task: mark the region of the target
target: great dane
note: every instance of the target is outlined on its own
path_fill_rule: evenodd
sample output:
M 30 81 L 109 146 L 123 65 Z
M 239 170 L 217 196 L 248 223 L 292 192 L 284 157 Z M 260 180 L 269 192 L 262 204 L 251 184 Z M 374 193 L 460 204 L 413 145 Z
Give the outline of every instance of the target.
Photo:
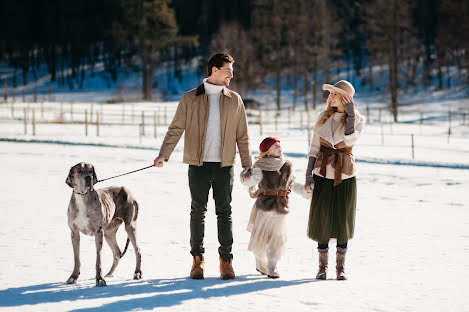
M 102 276 L 101 261 L 101 252 L 103 244 L 103 238 L 105 238 L 113 253 L 113 264 L 106 277 L 111 277 L 118 264 L 121 257 L 125 254 L 130 240 L 135 251 L 136 257 L 136 267 L 133 279 L 142 279 L 141 264 L 141 252 L 136 240 L 136 222 L 138 214 L 138 203 L 126 187 L 111 187 L 95 190 L 93 185 L 98 182 L 94 167 L 90 164 L 81 162 L 71 168 L 66 182 L 73 190 L 68 209 L 68 224 L 71 230 L 71 237 L 74 254 L 74 269 L 66 283 L 75 284 L 80 274 L 80 259 L 79 255 L 80 245 L 80 232 L 86 235 L 95 236 L 95 241 L 97 254 L 96 265 L 96 286 L 106 286 L 106 282 Z M 125 248 L 122 253 L 116 241 L 116 232 L 123 221 L 128 236 Z

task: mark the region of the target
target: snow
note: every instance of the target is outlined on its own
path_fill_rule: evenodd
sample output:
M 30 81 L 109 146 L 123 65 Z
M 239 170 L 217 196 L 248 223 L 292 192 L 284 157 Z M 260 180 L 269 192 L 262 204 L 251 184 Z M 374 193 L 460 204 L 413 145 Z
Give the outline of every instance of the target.
M 294 193 L 291 197 L 291 212 L 288 216 L 288 241 L 286 254 L 279 263 L 280 279 L 273 280 L 257 274 L 253 255 L 247 249 L 249 234 L 246 229 L 253 201 L 237 178 L 233 190 L 233 264 L 237 276 L 236 280 L 223 281 L 219 278 L 216 221 L 213 200 L 209 201 L 205 230 L 206 272 L 204 280 L 192 280 L 188 277 L 192 261 L 189 251 L 189 223 L 190 197 L 187 178 L 187 165 L 182 163 L 183 139 L 164 168 L 153 168 L 100 183 L 98 187 L 126 185 L 139 201 L 140 209 L 136 236 L 142 252 L 143 280 L 133 281 L 135 258 L 131 245 L 117 268 L 113 278 L 106 278 L 108 286 L 101 288 L 95 286 L 95 239 L 81 234 L 81 274 L 76 285 L 65 284 L 73 269 L 73 254 L 66 214 L 71 190 L 65 183 L 69 168 L 81 161 L 92 162 L 100 179 L 149 166 L 156 156 L 167 126 L 160 123 L 156 140 L 149 122 L 146 136 L 140 139 L 137 126 L 102 126 L 99 138 L 91 125 L 86 138 L 82 124 L 37 124 L 37 136 L 24 133 L 23 122 L 11 120 L 9 109 L 0 109 L 0 170 L 2 174 L 0 212 L 0 311 L 123 311 L 144 310 L 173 311 L 286 311 L 469 311 L 469 300 L 465 288 L 469 278 L 469 207 L 467 201 L 469 158 L 468 126 L 462 124 L 460 117 L 453 119 L 451 136 L 448 141 L 447 109 L 431 110 L 436 118 L 423 122 L 391 123 L 386 115 L 384 127 L 372 115 L 354 151 L 358 165 L 358 205 L 355 236 L 350 242 L 346 260 L 347 281 L 335 281 L 335 241 L 330 242 L 329 276 L 326 281 L 315 281 L 317 266 L 316 244 L 305 236 L 310 203 Z M 293 161 L 295 174 L 299 179 L 303 178 L 308 148 L 308 132 L 299 125 L 300 114 L 293 115 L 289 124 L 285 115 L 275 130 L 273 114 L 265 113 L 263 119 L 270 122 L 261 133 L 254 117 L 250 117 L 251 146 L 254 152 L 263 136 L 279 135 L 287 157 Z M 176 103 L 140 104 L 134 106 L 136 112 L 167 107 L 168 122 L 172 117 Z M 121 120 L 122 106 L 109 104 L 99 108 L 116 114 L 103 121 Z M 106 243 L 102 251 L 103 271 L 107 271 L 112 263 L 112 253 Z M 75 118 L 80 121 L 85 115 L 77 115 L 92 103 L 74 103 Z M 419 111 L 410 111 L 402 115 L 403 121 L 418 120 Z M 127 235 L 121 225 L 118 234 L 118 242 L 122 249 Z M 411 151 L 411 134 L 415 140 L 414 160 Z M 447 107 L 445 102 L 433 102 L 434 107 Z M 238 174 L 241 170 L 238 158 L 234 170 Z M 54 118 L 54 113 L 49 111 L 44 118 Z

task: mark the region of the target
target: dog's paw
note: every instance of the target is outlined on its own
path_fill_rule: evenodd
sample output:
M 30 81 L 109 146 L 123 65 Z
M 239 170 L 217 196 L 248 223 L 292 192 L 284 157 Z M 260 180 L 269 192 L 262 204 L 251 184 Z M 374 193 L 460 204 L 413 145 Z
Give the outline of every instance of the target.
M 72 276 L 74 275 L 70 276 L 66 282 L 69 284 L 75 284 L 77 281 L 78 277 L 76 276 Z
M 107 285 L 105 280 L 102 278 L 97 278 L 96 281 L 96 286 L 101 287 L 105 286 Z
M 134 274 L 134 280 L 138 280 L 142 279 L 142 272 L 140 271 L 136 271 Z

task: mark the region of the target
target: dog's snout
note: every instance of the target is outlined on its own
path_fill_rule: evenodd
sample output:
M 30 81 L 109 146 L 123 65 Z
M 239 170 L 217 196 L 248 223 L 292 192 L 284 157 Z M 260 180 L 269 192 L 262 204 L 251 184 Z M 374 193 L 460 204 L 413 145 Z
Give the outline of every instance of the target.
M 87 176 L 89 175 L 85 176 L 85 184 L 87 187 L 91 187 L 91 180 L 92 180 L 91 176 Z

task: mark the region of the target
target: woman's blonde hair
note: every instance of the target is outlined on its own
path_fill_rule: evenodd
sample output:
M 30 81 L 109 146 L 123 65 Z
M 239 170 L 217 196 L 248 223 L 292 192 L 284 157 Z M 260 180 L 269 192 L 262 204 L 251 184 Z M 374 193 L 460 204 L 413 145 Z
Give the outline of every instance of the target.
M 326 121 L 328 119 L 336 112 L 337 112 L 337 108 L 332 106 L 331 107 L 330 98 L 330 93 L 327 99 L 327 104 L 326 108 L 323 112 L 321 118 L 317 120 L 316 126 L 322 126 Z M 341 127 L 345 127 L 347 114 L 344 114 L 341 119 Z M 337 100 L 341 102 L 342 100 L 342 95 L 338 93 L 337 94 Z

